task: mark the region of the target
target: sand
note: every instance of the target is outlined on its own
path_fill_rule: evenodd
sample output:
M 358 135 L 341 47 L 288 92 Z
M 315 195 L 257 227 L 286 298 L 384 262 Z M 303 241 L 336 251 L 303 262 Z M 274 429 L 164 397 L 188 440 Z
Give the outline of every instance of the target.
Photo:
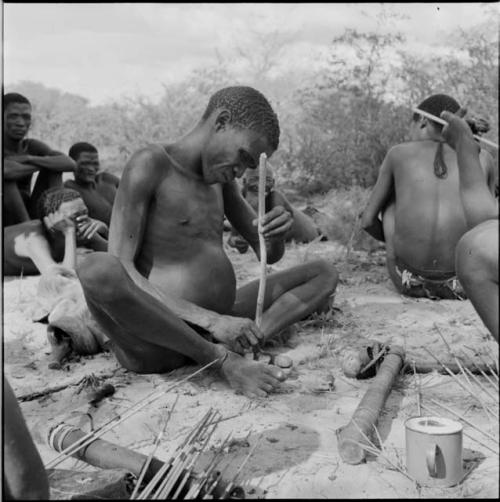
M 187 432 L 211 406 L 228 419 L 221 422 L 210 444 L 215 447 L 231 430 L 235 439 L 224 460 L 229 477 L 256 441 L 260 441 L 241 478 L 247 488 L 247 497 L 288 498 L 318 498 L 499 497 L 498 456 L 464 435 L 464 460 L 468 475 L 460 485 L 450 488 L 421 488 L 379 457 L 368 456 L 366 463 L 354 466 L 343 463 L 338 453 L 335 430 L 348 422 L 370 382 L 348 379 L 340 371 L 342 355 L 346 348 L 364 346 L 371 340 L 404 346 L 408 358 L 429 359 L 422 347 L 427 347 L 440 357 L 446 357 L 447 349 L 435 327 L 436 323 L 453 350 L 464 344 L 498 358 L 498 346 L 488 334 L 469 301 L 435 301 L 401 297 L 393 287 L 385 270 L 383 252 L 351 252 L 347 262 L 345 248 L 332 242 L 323 242 L 310 245 L 289 244 L 285 257 L 278 263 L 269 267 L 270 272 L 320 257 L 337 265 L 341 275 L 333 310 L 329 315 L 307 320 L 290 329 L 272 349 L 293 358 L 294 370 L 278 392 L 264 399 L 250 399 L 236 394 L 211 370 L 169 392 L 103 437 L 148 455 L 165 416 L 166 409 L 179 394 L 178 402 L 156 456 L 165 460 Z M 30 321 L 38 277 L 4 279 L 4 370 L 17 397 L 61 387 L 65 388 L 21 403 L 21 408 L 45 464 L 57 454 L 47 446 L 46 433 L 48 426 L 70 416 L 76 419 L 90 410 L 95 426 L 105 422 L 148 394 L 167 388 L 172 382 L 195 371 L 197 366 L 186 367 L 166 375 L 136 375 L 120 367 L 112 354 L 106 353 L 72 360 L 61 370 L 48 369 L 50 351 L 44 325 Z M 412 375 L 400 376 L 390 395 L 378 424 L 386 455 L 401 469 L 405 468 L 405 419 L 417 415 L 416 378 Z M 422 402 L 424 406 L 432 398 L 464 414 L 469 420 L 498 437 L 498 421 L 489 419 L 478 402 L 448 376 L 432 373 L 420 376 Z M 76 386 L 84 377 L 93 375 L 116 386 L 116 395 L 105 400 L 96 408 L 89 408 L 87 390 Z M 251 251 L 243 255 L 225 245 L 228 255 L 234 264 L 240 285 L 259 276 L 259 263 Z M 96 468 L 69 458 L 57 467 L 78 470 L 92 470 Z M 464 426 L 464 432 L 477 436 L 470 427 Z

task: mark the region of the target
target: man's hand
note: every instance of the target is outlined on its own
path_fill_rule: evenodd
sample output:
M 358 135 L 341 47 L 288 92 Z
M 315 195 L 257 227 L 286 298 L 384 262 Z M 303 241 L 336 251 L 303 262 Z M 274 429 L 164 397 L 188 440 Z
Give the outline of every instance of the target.
M 460 108 L 455 114 L 444 110 L 441 114 L 441 118 L 448 122 L 444 127 L 441 133 L 443 137 L 452 148 L 456 150 L 458 145 L 462 141 L 466 141 L 475 142 L 472 131 L 464 118 L 466 111 L 464 108 Z
M 58 209 L 43 218 L 43 222 L 49 231 L 59 231 L 65 234 L 75 230 L 75 224 L 72 219 Z
M 220 315 L 212 324 L 210 328 L 210 332 L 216 340 L 229 346 L 230 350 L 242 354 L 253 346 L 257 346 L 263 338 L 262 332 L 251 319 Z
M 98 232 L 107 238 L 108 234 L 108 226 L 103 222 L 99 220 L 94 219 L 87 216 L 80 216 L 76 218 L 77 232 L 77 237 L 80 239 L 86 240 L 90 239 Z
M 262 223 L 262 233 L 265 239 L 276 238 L 276 237 L 283 238 L 287 231 L 291 228 L 293 221 L 292 215 L 281 206 L 275 206 L 274 208 L 263 216 Z M 258 218 L 253 221 L 253 225 L 258 225 Z

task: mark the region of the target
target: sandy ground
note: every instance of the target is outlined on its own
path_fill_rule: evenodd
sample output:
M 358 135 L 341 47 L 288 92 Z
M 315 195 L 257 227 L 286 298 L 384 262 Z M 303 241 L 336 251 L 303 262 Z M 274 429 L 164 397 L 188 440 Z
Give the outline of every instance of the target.
M 341 276 L 335 297 L 334 309 L 330 315 L 298 323 L 272 350 L 289 355 L 294 360 L 294 370 L 279 392 L 265 399 L 251 400 L 235 393 L 210 370 L 166 393 L 103 438 L 148 454 L 165 416 L 165 408 L 179 398 L 156 457 L 166 459 L 181 439 L 211 406 L 228 418 L 220 424 L 211 442 L 214 447 L 231 431 L 237 440 L 226 455 L 227 477 L 231 475 L 257 440 L 258 444 L 240 479 L 248 488 L 247 497 L 318 498 L 499 497 L 498 457 L 469 437 L 464 436 L 465 480 L 457 487 L 442 489 L 420 487 L 380 458 L 369 456 L 366 463 L 355 465 L 344 464 L 338 453 L 335 429 L 347 424 L 370 382 L 346 378 L 339 367 L 345 348 L 364 346 L 371 340 L 403 345 L 409 358 L 430 359 L 421 347 L 427 347 L 440 357 L 446 357 L 447 349 L 435 327 L 436 323 L 453 350 L 464 344 L 498 358 L 498 346 L 489 336 L 469 302 L 417 300 L 403 297 L 395 291 L 385 272 L 383 250 L 377 253 L 351 252 L 348 260 L 344 248 L 330 241 L 308 245 L 289 244 L 284 258 L 268 270 L 278 270 L 319 257 L 336 264 Z M 72 413 L 89 411 L 87 392 L 76 385 L 83 377 L 93 375 L 116 386 L 116 394 L 92 411 L 95 425 L 103 423 L 150 393 L 167 389 L 172 382 L 195 371 L 196 366 L 185 367 L 167 375 L 137 375 L 120 368 L 113 355 L 107 353 L 72 361 L 61 370 L 48 369 L 49 349 L 44 325 L 30 321 L 38 277 L 6 278 L 4 284 L 4 369 L 17 397 L 67 384 L 64 389 L 21 403 L 21 408 L 45 463 L 57 455 L 46 444 L 46 428 Z M 416 379 L 412 374 L 399 377 L 380 418 L 378 426 L 387 457 L 405 470 L 405 441 L 404 420 L 417 414 Z M 498 421 L 490 420 L 477 401 L 448 376 L 432 373 L 419 377 L 423 405 L 432 398 L 457 410 L 475 424 L 498 437 Z M 226 246 L 241 284 L 258 277 L 259 265 L 253 253 L 241 254 Z M 75 459 L 68 459 L 57 467 L 78 470 L 95 469 Z M 317 393 L 318 388 L 334 376 L 334 389 Z M 463 430 L 472 436 L 479 437 L 468 425 Z

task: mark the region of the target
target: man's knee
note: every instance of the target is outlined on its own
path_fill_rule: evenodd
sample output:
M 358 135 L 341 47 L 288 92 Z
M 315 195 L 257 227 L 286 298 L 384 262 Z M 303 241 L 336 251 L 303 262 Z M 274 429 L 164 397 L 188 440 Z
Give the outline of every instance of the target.
M 314 267 L 315 276 L 321 278 L 323 284 L 325 289 L 329 294 L 335 291 L 339 279 L 339 275 L 337 269 L 331 264 L 324 260 L 318 260 L 310 264 Z
M 484 280 L 485 277 L 494 274 L 494 269 L 498 269 L 498 231 L 492 233 L 492 229 L 487 225 L 481 225 L 476 227 L 464 234 L 457 244 L 455 256 L 455 263 L 457 275 L 460 281 L 464 283 L 480 280 Z
M 112 299 L 116 297 L 120 290 L 119 285 L 123 279 L 123 266 L 115 256 L 105 252 L 95 252 L 86 257 L 83 262 L 76 267 L 76 273 L 81 283 L 86 296 L 88 295 L 97 300 L 104 301 Z

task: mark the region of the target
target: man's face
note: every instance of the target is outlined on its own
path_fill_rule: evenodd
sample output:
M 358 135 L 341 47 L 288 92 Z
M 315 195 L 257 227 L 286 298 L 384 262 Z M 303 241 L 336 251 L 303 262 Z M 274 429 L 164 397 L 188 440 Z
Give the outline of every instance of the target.
M 264 152 L 269 158 L 273 152 L 265 136 L 253 130 L 236 128 L 227 125 L 213 132 L 211 137 L 206 145 L 202 154 L 202 166 L 204 181 L 209 184 L 224 183 L 241 177 L 247 169 L 257 169 L 260 155 Z
M 24 103 L 10 103 L 4 111 L 4 133 L 7 137 L 17 141 L 19 141 L 23 139 L 27 133 L 31 124 L 31 105 Z
M 76 161 L 76 165 L 74 174 L 75 180 L 85 183 L 90 183 L 95 181 L 95 178 L 99 168 L 99 162 L 98 153 L 92 152 L 81 152 L 78 157 Z
M 259 187 L 259 173 L 257 169 L 252 171 L 247 171 L 244 177 L 244 186 L 248 193 L 258 193 Z M 275 183 L 274 177 L 268 168 L 266 171 L 265 186 L 265 195 L 267 196 L 273 188 Z
M 59 210 L 65 217 L 70 219 L 74 221 L 76 226 L 76 218 L 80 216 L 84 218 L 78 223 L 81 223 L 89 218 L 88 215 L 88 209 L 85 203 L 82 198 L 77 198 L 72 200 L 64 202 L 59 206 Z

